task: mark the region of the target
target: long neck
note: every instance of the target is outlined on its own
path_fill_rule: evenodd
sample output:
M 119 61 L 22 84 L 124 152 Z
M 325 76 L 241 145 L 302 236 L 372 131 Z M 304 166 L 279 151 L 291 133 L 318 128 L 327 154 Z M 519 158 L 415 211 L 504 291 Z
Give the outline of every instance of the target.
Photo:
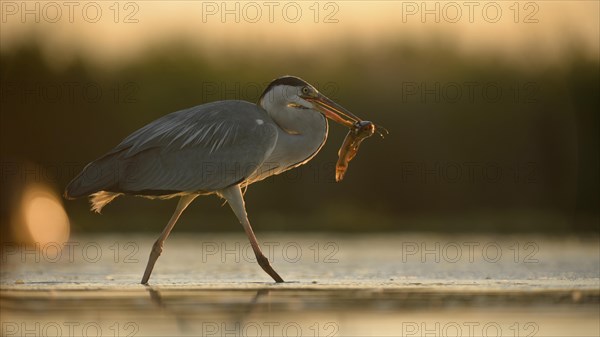
M 288 107 L 286 102 L 275 99 L 260 103 L 269 114 L 272 119 L 279 127 L 278 138 L 275 148 L 270 156 L 267 160 L 269 164 L 278 166 L 284 170 L 300 165 L 314 156 L 320 149 L 326 140 L 328 131 L 328 126 L 327 121 L 321 113 L 310 109 L 300 109 Z
M 291 133 L 288 128 L 282 127 L 279 132 L 276 146 L 269 160 L 280 162 L 282 166 L 296 166 L 296 164 L 301 164 L 314 156 L 320 149 L 324 143 L 327 137 L 328 127 L 327 121 L 323 116 L 319 114 L 309 123 L 296 127 Z

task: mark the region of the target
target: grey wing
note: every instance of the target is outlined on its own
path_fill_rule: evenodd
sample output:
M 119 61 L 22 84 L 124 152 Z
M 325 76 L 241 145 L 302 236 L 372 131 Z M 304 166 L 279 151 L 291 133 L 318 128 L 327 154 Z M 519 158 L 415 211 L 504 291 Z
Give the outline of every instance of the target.
M 84 170 L 67 188 L 67 196 L 76 197 L 102 191 L 144 195 L 166 195 L 181 192 L 212 192 L 242 182 L 256 170 L 272 151 L 277 139 L 276 127 L 264 111 L 251 103 L 240 101 L 221 101 L 198 106 L 167 115 L 136 131 L 103 157 L 89 164 Z

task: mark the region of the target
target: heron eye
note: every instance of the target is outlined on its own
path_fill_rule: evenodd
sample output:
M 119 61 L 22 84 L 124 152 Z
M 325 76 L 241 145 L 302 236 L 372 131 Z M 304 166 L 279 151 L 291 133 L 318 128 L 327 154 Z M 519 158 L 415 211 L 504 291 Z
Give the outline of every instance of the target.
M 310 93 L 310 89 L 309 88 L 305 86 L 305 87 L 302 88 L 302 93 L 306 95 L 308 95 Z

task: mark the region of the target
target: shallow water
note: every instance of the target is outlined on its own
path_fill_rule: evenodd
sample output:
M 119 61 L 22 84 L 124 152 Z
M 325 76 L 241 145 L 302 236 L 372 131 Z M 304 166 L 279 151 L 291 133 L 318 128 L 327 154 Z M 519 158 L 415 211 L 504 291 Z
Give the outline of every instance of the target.
M 39 335 L 44 336 L 153 336 L 176 335 L 233 336 L 496 336 L 600 336 L 600 289 L 598 245 L 596 239 L 523 237 L 400 235 L 338 236 L 265 234 L 262 243 L 272 247 L 270 257 L 274 267 L 288 282 L 276 285 L 257 266 L 246 249 L 243 235 L 176 235 L 169 239 L 148 286 L 138 285 L 153 238 L 145 236 L 96 236 L 74 238 L 71 252 L 58 258 L 48 248 L 37 253 L 22 247 L 4 247 L 0 298 L 3 336 Z

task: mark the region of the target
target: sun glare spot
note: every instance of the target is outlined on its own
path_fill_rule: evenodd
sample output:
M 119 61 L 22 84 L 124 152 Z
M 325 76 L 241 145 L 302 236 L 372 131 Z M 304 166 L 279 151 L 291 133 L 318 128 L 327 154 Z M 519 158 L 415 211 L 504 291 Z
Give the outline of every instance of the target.
M 62 246 L 69 239 L 70 229 L 69 219 L 58 196 L 50 189 L 44 186 L 28 186 L 24 193 L 21 205 L 22 218 L 23 220 L 22 225 L 32 243 L 42 246 L 49 243 L 54 243 Z

